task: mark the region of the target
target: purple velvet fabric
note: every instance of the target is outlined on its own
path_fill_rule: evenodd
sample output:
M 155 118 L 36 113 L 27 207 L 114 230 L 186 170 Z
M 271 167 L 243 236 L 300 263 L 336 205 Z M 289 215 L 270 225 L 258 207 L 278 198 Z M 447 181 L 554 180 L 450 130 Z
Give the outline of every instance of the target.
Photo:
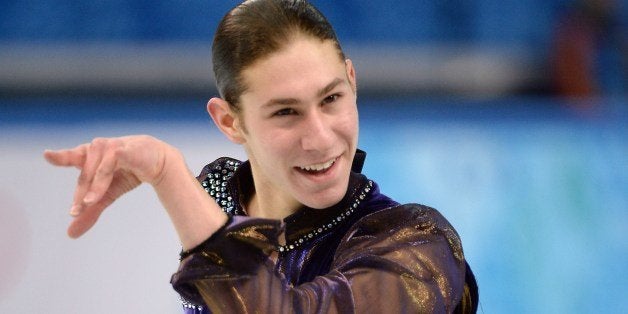
M 190 314 L 210 313 L 198 289 L 197 282 L 205 280 L 212 283 L 213 278 L 231 278 L 251 276 L 268 276 L 263 272 L 259 273 L 259 267 L 264 264 L 270 250 L 275 247 L 277 234 L 284 230 L 288 243 L 299 243 L 298 248 L 280 252 L 275 264 L 269 268 L 279 275 L 285 287 L 294 287 L 319 280 L 320 276 L 329 275 L 338 256 L 338 249 L 347 239 L 347 233 L 356 232 L 355 226 L 359 225 L 359 232 L 370 232 L 387 223 L 385 216 L 398 214 L 403 219 L 413 219 L 422 215 L 429 218 L 416 220 L 442 225 L 438 232 L 442 233 L 452 247 L 445 250 L 454 252 L 455 260 L 462 262 L 462 279 L 475 295 L 474 305 L 477 303 L 477 288 L 474 277 L 464 259 L 461 246 L 457 249 L 454 244 L 459 240 L 452 227 L 435 210 L 420 206 L 401 206 L 396 202 L 380 192 L 378 185 L 357 172 L 351 172 L 348 190 L 344 198 L 337 205 L 321 210 L 304 208 L 285 218 L 283 222 L 239 217 L 243 211 L 241 207 L 252 188 L 252 179 L 249 164 L 237 162 L 232 174 L 223 170 L 234 159 L 222 158 L 205 167 L 198 179 L 203 182 L 209 178 L 218 178 L 215 173 L 226 174 L 224 187 L 220 196 L 224 200 L 227 196 L 236 201 L 227 211 L 234 215 L 223 229 L 193 250 L 186 253 L 179 272 L 173 275 L 172 282 L 175 288 L 185 299 L 188 304 L 183 313 Z M 255 231 L 255 238 L 270 239 L 251 244 L 250 237 L 236 236 L 241 230 Z M 361 171 L 364 154 L 359 151 L 353 166 L 354 171 Z M 450 266 L 445 270 L 446 276 L 459 272 L 460 266 Z M 334 226 L 321 232 L 316 232 L 333 220 Z M 385 238 L 387 233 L 380 231 L 377 236 Z M 369 226 L 369 214 L 375 223 Z M 342 221 L 336 224 L 335 220 L 342 215 Z M 350 209 L 352 215 L 343 215 Z M 308 240 L 301 243 L 297 241 L 304 238 Z M 314 237 L 306 237 L 312 233 L 316 233 Z M 398 210 L 388 210 L 394 208 L 402 208 Z M 456 294 L 462 293 L 456 288 Z M 400 207 L 407 207 L 409 211 Z

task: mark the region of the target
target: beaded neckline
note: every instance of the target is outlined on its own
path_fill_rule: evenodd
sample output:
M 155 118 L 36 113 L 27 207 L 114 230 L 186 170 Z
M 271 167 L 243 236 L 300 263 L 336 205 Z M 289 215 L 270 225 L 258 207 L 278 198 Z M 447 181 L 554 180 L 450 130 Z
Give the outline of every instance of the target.
M 352 203 L 346 210 L 342 212 L 331 220 L 319 227 L 314 229 L 309 233 L 285 245 L 278 246 L 279 252 L 288 252 L 295 249 L 314 238 L 318 235 L 332 229 L 350 216 L 358 207 L 361 201 L 365 199 L 367 194 L 371 191 L 373 184 L 372 180 L 369 180 L 358 196 L 354 199 Z
M 228 181 L 235 175 L 236 171 L 242 164 L 240 161 L 226 157 L 222 162 L 215 162 L 211 167 L 201 183 L 206 192 L 214 199 L 224 212 L 234 215 L 241 215 L 245 213 L 236 205 L 236 201 L 231 194 L 228 188 Z M 369 179 L 366 184 L 353 200 L 348 207 L 339 214 L 328 221 L 317 227 L 307 234 L 284 245 L 276 247 L 280 253 L 288 252 L 297 248 L 310 241 L 319 235 L 333 229 L 354 213 L 360 205 L 361 201 L 365 199 L 368 193 L 372 190 L 373 182 Z

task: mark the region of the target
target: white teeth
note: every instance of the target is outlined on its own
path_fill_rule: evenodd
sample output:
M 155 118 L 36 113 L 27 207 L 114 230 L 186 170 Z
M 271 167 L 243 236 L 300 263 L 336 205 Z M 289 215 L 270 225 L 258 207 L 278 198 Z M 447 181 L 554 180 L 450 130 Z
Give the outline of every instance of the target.
M 302 170 L 309 171 L 320 171 L 325 170 L 329 168 L 333 165 L 336 160 L 337 159 L 333 159 L 331 160 L 323 163 L 310 165 L 302 167 L 298 167 Z

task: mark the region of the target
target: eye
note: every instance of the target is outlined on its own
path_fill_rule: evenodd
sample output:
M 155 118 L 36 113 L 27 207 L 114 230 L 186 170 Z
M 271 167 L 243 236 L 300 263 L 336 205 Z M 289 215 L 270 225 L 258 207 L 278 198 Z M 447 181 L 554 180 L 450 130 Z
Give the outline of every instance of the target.
M 280 110 L 279 110 L 274 113 L 273 116 L 283 116 L 292 115 L 297 113 L 294 109 L 290 108 L 285 108 Z
M 333 94 L 328 96 L 323 100 L 322 104 L 329 104 L 334 102 L 341 96 L 338 94 Z

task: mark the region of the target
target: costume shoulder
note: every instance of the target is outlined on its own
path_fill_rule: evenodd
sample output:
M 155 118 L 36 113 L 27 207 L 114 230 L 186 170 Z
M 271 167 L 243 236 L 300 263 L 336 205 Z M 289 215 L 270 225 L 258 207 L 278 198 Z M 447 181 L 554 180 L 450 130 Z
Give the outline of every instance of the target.
M 227 180 L 232 177 L 237 169 L 242 163 L 242 162 L 236 159 L 228 157 L 221 157 L 210 163 L 205 166 L 197 177 L 198 182 L 202 182 L 210 177 L 217 179 L 222 179 L 224 176 L 226 181 Z
M 460 300 L 453 313 L 476 313 L 479 298 L 477 282 L 474 275 L 464 256 L 461 240 L 455 229 L 438 210 L 424 205 L 416 204 L 405 204 L 382 209 L 365 216 L 356 222 L 345 236 L 337 252 L 337 262 L 341 263 L 351 260 L 357 260 L 362 255 L 401 256 L 396 264 L 407 268 L 407 274 L 415 273 L 426 265 L 432 265 L 437 267 L 428 267 L 431 276 L 435 278 L 446 278 L 455 286 L 454 281 L 463 284 Z M 414 259 L 419 260 L 417 264 Z
M 234 213 L 236 206 L 235 198 L 232 191 L 229 189 L 228 184 L 229 180 L 234 176 L 237 169 L 242 165 L 242 161 L 227 157 L 222 157 L 205 166 L 197 177 L 197 179 L 205 190 L 225 212 Z
M 416 204 L 405 204 L 387 208 L 374 212 L 363 217 L 352 226 L 352 230 L 346 235 L 341 245 L 349 245 L 355 240 L 360 240 L 368 238 L 375 240 L 384 237 L 395 237 L 395 241 L 400 243 L 406 241 L 418 243 L 417 240 L 426 242 L 431 241 L 435 238 L 444 237 L 453 255 L 459 263 L 464 261 L 464 255 L 460 237 L 454 228 L 438 210 L 424 205 Z

